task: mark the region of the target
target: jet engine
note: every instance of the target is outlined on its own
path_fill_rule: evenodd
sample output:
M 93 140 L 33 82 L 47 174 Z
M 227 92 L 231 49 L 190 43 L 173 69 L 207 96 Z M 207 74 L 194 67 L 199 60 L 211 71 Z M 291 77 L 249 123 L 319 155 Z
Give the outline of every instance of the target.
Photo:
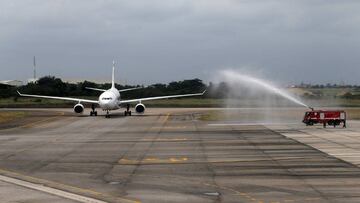
M 136 112 L 142 114 L 140 113 L 144 113 L 146 108 L 145 105 L 140 103 L 141 104 L 137 104 L 135 107 L 135 110 Z
M 81 104 L 76 104 L 74 107 L 74 112 L 77 113 L 83 113 L 84 110 L 84 106 Z

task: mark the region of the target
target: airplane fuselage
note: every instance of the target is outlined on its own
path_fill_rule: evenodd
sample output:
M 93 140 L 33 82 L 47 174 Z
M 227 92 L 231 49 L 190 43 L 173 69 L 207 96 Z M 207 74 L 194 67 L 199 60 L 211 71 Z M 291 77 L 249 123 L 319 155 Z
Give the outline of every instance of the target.
M 120 99 L 120 95 L 119 90 L 116 89 L 116 88 L 112 88 L 102 93 L 99 97 L 99 105 L 101 109 L 106 111 L 115 110 L 120 108 L 119 103 Z

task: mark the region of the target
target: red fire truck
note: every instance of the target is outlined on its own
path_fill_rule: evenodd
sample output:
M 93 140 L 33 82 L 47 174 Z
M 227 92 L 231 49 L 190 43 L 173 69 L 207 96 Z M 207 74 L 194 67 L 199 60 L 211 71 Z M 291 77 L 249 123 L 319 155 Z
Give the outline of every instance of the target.
M 311 109 L 313 110 L 311 111 L 306 112 L 303 121 L 306 125 L 322 124 L 325 129 L 327 124 L 328 125 L 336 127 L 336 126 L 341 124 L 342 122 L 344 129 L 346 126 L 346 112 L 341 110 L 315 110 Z

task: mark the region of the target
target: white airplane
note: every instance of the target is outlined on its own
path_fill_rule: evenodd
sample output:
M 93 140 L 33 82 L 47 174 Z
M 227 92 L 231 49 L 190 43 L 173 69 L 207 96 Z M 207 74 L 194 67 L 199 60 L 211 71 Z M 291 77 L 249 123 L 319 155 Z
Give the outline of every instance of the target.
M 90 112 L 90 116 L 97 116 L 97 111 L 95 111 L 95 106 L 99 105 L 102 110 L 106 112 L 106 118 L 109 118 L 109 111 L 119 109 L 121 106 L 126 105 L 126 109 L 124 113 L 125 116 L 131 116 L 130 103 L 139 103 L 135 107 L 135 111 L 140 114 L 144 113 L 146 108 L 144 104 L 142 104 L 143 101 L 156 100 L 174 98 L 184 97 L 201 96 L 207 91 L 201 92 L 203 93 L 189 94 L 179 95 L 163 96 L 143 98 L 126 100 L 121 100 L 120 92 L 135 90 L 140 88 L 135 88 L 125 89 L 119 90 L 115 88 L 114 76 L 115 74 L 115 62 L 113 62 L 112 79 L 112 84 L 111 88 L 107 90 L 103 89 L 92 88 L 88 87 L 87 89 L 103 92 L 100 96 L 98 100 L 90 100 L 77 98 L 61 97 L 38 95 L 21 94 L 19 91 L 17 91 L 20 96 L 26 97 L 41 98 L 62 100 L 79 102 L 74 106 L 74 112 L 79 114 L 84 112 L 84 106 L 80 103 L 88 103 L 92 104 L 92 111 Z

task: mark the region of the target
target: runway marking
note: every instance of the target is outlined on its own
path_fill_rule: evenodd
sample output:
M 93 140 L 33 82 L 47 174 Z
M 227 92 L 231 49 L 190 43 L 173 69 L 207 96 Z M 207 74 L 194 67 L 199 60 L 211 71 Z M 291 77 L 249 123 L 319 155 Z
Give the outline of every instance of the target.
M 163 129 L 166 125 L 170 117 L 170 112 L 164 117 L 161 115 L 157 117 L 155 121 L 153 121 L 151 127 L 143 134 L 142 138 L 135 141 L 132 145 L 120 158 L 117 162 L 120 165 L 133 165 L 129 171 L 129 174 L 123 182 L 126 184 L 132 180 L 132 178 L 138 175 L 137 173 L 138 169 L 142 164 L 147 163 L 151 163 L 168 162 L 171 160 L 160 160 L 157 158 L 150 157 L 146 158 L 146 156 L 156 142 L 159 138 Z M 141 153 L 136 153 L 136 160 L 132 160 L 128 159 L 131 155 L 133 150 L 138 150 L 136 149 L 141 148 Z M 144 144 L 144 140 L 148 140 L 148 143 Z M 161 126 L 161 128 L 156 128 L 157 126 Z M 112 171 L 107 172 L 111 173 Z
M 163 122 L 164 123 L 166 123 L 168 120 L 170 116 L 170 113 L 168 113 L 165 118 Z
M 182 157 L 178 158 L 174 157 L 176 158 L 161 159 L 155 158 L 149 158 L 141 160 L 132 160 L 126 159 L 124 158 L 119 160 L 118 163 L 120 165 L 155 165 L 176 164 L 205 164 L 209 163 L 213 164 L 220 163 L 230 163 L 247 162 L 268 161 L 272 161 L 276 160 L 279 161 L 284 160 L 305 159 L 302 157 L 278 158 L 273 160 L 271 159 L 255 159 L 249 160 L 237 159 L 217 160 L 212 161 L 206 160 L 208 161 L 196 160 L 190 160 L 190 159 L 186 157 Z
M 164 138 L 159 138 L 155 140 L 151 139 L 143 139 L 140 141 L 149 141 L 154 142 L 152 141 L 161 142 L 165 142 L 172 141 L 170 142 L 177 141 L 186 141 L 189 139 L 185 138 L 168 138 L 170 139 Z
M 304 200 L 309 201 L 320 200 L 320 198 L 307 198 Z
M 118 164 L 123 165 L 147 165 L 166 164 L 179 164 L 188 161 L 188 158 L 186 157 L 181 157 L 179 158 L 173 157 L 165 159 L 153 158 L 148 158 L 141 160 L 131 160 L 123 158 L 118 161 Z
M 170 160 L 170 162 L 174 163 L 183 162 L 188 160 L 189 159 L 185 157 L 183 158 L 178 159 L 176 158 L 172 158 L 168 159 Z
M 16 172 L 10 171 L 4 169 L 0 169 L 0 180 L 28 188 L 40 191 L 54 195 L 81 202 L 88 203 L 105 203 L 107 202 L 100 199 L 114 199 L 119 202 L 130 203 L 140 203 L 140 201 L 133 200 L 120 197 L 116 197 L 88 189 L 81 188 L 56 182 L 38 178 L 21 174 Z M 91 197 L 83 196 L 85 195 L 96 196 L 99 200 Z
M 145 161 L 157 161 L 159 159 L 155 158 L 149 158 L 145 159 Z

